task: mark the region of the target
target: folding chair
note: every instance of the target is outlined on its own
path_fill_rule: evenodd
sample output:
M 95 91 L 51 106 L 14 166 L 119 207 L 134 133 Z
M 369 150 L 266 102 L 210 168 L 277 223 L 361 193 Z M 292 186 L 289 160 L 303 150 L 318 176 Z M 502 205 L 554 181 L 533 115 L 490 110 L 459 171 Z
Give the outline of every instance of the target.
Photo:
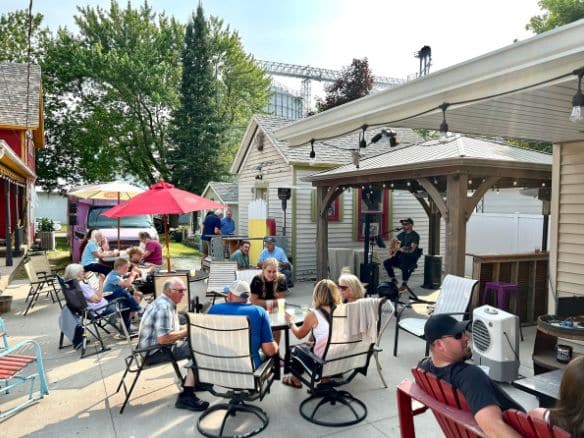
M 39 298 L 41 293 L 45 293 L 50 296 L 53 303 L 58 302 L 61 309 L 62 306 L 55 283 L 52 279 L 40 279 L 38 278 L 31 262 L 29 261 L 24 263 L 25 271 L 29 280 L 30 286 L 28 293 L 25 299 L 27 306 L 23 315 L 27 315 L 28 311 L 34 306 Z
M 448 314 L 453 316 L 459 320 L 463 320 L 463 316 L 468 315 L 468 309 L 472 294 L 478 280 L 465 278 L 452 275 L 447 275 L 444 280 L 432 314 Z M 396 313 L 396 325 L 393 356 L 397 356 L 399 331 L 403 330 L 423 340 L 424 332 L 424 326 L 427 319 L 428 315 L 418 318 L 401 318 L 403 312 L 411 306 L 407 305 Z M 426 343 L 426 357 L 429 353 L 429 345 Z
M 212 303 L 214 304 L 218 293 L 223 293 L 225 286 L 228 286 L 237 279 L 237 263 L 229 261 L 217 262 L 219 261 L 213 261 L 210 266 L 209 276 L 207 282 L 206 297 L 212 299 Z
M 65 281 L 62 277 L 57 276 L 60 285 L 66 302 L 66 307 L 73 315 L 79 319 L 79 324 L 83 331 L 83 336 L 81 344 L 81 358 L 101 352 L 109 350 L 106 346 L 99 330 L 101 330 L 108 334 L 112 334 L 107 328 L 115 329 L 119 334 L 123 335 L 131 346 L 130 336 L 123 321 L 122 312 L 126 310 L 121 308 L 117 299 L 112 301 L 115 305 L 115 311 L 106 315 L 98 313 L 102 308 L 93 310 L 89 310 L 85 297 L 79 287 L 79 283 L 76 279 Z M 101 348 L 93 353 L 86 355 L 88 339 L 87 338 L 87 332 L 100 344 Z M 64 334 L 61 330 L 59 345 L 59 349 L 64 348 Z M 122 327 L 118 327 L 117 322 Z M 103 309 L 107 308 L 106 304 Z
M 131 354 L 124 359 L 126 366 L 124 373 L 119 383 L 115 392 L 118 393 L 123 387 L 125 395 L 124 401 L 120 410 L 120 414 L 123 414 L 126 406 L 130 399 L 131 395 L 142 372 L 146 368 L 166 364 L 170 362 L 179 381 L 178 385 L 182 387 L 183 379 L 178 364 L 177 360 L 172 351 L 172 345 L 162 345 L 158 344 L 147 348 L 134 348 Z M 146 360 L 147 356 L 159 352 L 168 356 L 168 362 L 163 362 L 152 365 L 148 364 Z M 125 380 L 128 375 L 134 375 L 129 388 Z
M 363 333 L 348 335 L 347 327 L 348 323 L 347 312 L 347 307 L 358 305 L 358 303 L 351 303 L 338 305 L 331 314 L 331 322 L 329 328 L 329 337 L 323 358 L 318 357 L 305 345 L 298 345 L 292 353 L 292 360 L 297 365 L 291 367 L 293 374 L 307 386 L 312 394 L 300 404 L 299 410 L 302 417 L 311 422 L 319 425 L 335 427 L 343 427 L 358 423 L 367 417 L 367 408 L 364 403 L 345 390 L 337 390 L 337 387 L 350 383 L 357 374 L 366 374 L 370 359 L 374 351 L 375 342 Z M 338 413 L 344 405 L 352 418 L 346 421 L 334 421 L 318 414 L 321 408 L 328 405 L 335 406 L 334 410 Z M 377 318 L 376 314 L 368 314 L 372 318 Z M 340 380 L 335 378 L 339 375 L 344 375 Z M 380 332 L 378 327 L 375 332 Z M 326 378 L 326 383 L 321 382 Z M 299 372 L 300 368 L 305 372 Z
M 18 412 L 48 394 L 48 390 L 42 358 L 41 348 L 37 342 L 30 340 L 24 340 L 11 347 L 9 346 L 4 324 L 3 319 L 0 317 L 0 335 L 3 339 L 2 346 L 0 346 L 0 394 L 8 394 L 11 389 L 23 384 L 30 383 L 30 387 L 28 393 L 28 398 L 17 405 L 5 411 L 0 411 L 0 421 Z M 32 371 L 29 366 L 36 365 L 36 370 Z M 32 349 L 35 354 L 21 354 L 27 353 Z M 35 383 L 38 382 L 38 389 L 35 390 Z
M 218 403 L 211 406 L 201 414 L 197 422 L 197 430 L 206 437 L 227 437 L 234 436 L 247 437 L 257 434 L 267 427 L 269 420 L 267 413 L 258 406 L 245 403 L 249 401 L 262 400 L 269 391 L 279 369 L 279 356 L 270 357 L 255 369 L 251 348 L 250 320 L 244 316 L 234 316 L 199 314 L 189 313 L 187 316 L 189 328 L 189 341 L 193 354 L 197 375 L 197 383 L 212 385 L 209 390 L 215 396 L 229 399 L 228 403 Z M 233 435 L 225 434 L 227 423 L 243 413 L 247 413 L 258 418 L 257 426 L 243 430 L 237 425 L 233 425 Z M 222 418 L 211 414 L 218 411 L 224 411 Z M 211 415 L 209 424 L 204 420 Z M 227 389 L 220 392 L 217 387 Z M 218 433 L 212 429 L 218 429 Z M 251 421 L 243 424 L 248 425 Z
M 30 261 L 35 272 L 39 280 L 52 281 L 56 281 L 56 274 L 52 272 L 52 269 L 48 258 L 45 252 L 41 252 L 43 253 L 28 256 L 28 260 Z
M 184 294 L 181 300 L 177 305 L 177 313 L 185 313 L 191 310 L 191 295 L 189 279 L 188 273 L 166 273 L 164 274 L 154 274 L 154 298 L 159 297 L 163 292 L 163 288 L 164 284 L 167 280 L 171 278 L 176 277 L 180 278 L 184 283 L 187 289 L 187 293 Z

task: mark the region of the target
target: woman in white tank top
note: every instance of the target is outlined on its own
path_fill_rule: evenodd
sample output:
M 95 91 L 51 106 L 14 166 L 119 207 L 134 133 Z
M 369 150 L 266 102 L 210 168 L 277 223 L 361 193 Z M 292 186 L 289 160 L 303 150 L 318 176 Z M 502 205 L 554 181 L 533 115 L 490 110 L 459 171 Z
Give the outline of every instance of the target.
M 286 319 L 291 331 L 297 339 L 301 339 L 308 335 L 311 330 L 314 337 L 314 341 L 313 351 L 316 356 L 323 357 L 329 334 L 329 319 L 333 308 L 341 302 L 341 296 L 336 284 L 332 280 L 325 279 L 318 282 L 313 290 L 312 302 L 314 310 L 307 315 L 302 325 L 299 327 L 292 323 L 293 319 L 290 315 L 286 314 Z M 286 375 L 281 381 L 286 385 L 301 388 L 302 384 L 294 375 Z

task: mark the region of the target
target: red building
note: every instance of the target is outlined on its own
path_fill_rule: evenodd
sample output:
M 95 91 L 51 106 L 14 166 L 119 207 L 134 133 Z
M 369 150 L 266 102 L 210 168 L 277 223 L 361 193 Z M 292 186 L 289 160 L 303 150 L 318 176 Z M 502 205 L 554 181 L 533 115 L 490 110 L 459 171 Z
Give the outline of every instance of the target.
M 18 255 L 20 250 L 19 244 L 30 244 L 33 240 L 33 229 L 31 213 L 31 196 L 36 178 L 35 167 L 36 149 L 44 147 L 42 95 L 40 66 L 36 65 L 9 63 L 1 62 L 0 67 L 0 246 L 6 248 L 6 265 L 12 265 L 12 255 Z

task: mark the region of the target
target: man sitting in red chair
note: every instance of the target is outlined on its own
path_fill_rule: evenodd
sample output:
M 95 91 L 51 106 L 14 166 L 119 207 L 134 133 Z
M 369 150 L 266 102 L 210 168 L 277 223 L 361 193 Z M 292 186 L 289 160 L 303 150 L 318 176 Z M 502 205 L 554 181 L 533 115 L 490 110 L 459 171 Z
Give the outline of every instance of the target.
M 521 437 L 518 433 L 503 421 L 502 411 L 513 408 L 521 411 L 525 410 L 518 404 L 505 392 L 479 367 L 465 362 L 472 354 L 469 344 L 469 337 L 466 331 L 469 321 L 459 321 L 447 314 L 438 314 L 430 317 L 426 323 L 424 329 L 425 340 L 430 344 L 431 357 L 426 357 L 419 362 L 418 367 L 449 383 L 461 391 L 468 404 L 475 419 L 482 430 L 489 437 Z

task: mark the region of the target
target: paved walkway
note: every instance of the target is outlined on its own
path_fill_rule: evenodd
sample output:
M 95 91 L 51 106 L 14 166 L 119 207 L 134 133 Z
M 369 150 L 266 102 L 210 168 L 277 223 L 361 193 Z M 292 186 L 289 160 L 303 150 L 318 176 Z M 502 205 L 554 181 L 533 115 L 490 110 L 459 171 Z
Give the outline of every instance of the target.
M 69 348 L 58 350 L 58 307 L 43 299 L 26 317 L 22 316 L 27 288 L 25 284 L 11 286 L 7 291 L 14 296 L 13 311 L 4 316 L 13 343 L 30 337 L 41 344 L 48 378 L 50 394 L 44 399 L 0 424 L 0 437 L 64 437 L 68 436 L 99 437 L 164 437 L 198 436 L 195 426 L 198 414 L 173 408 L 177 392 L 171 366 L 155 367 L 143 373 L 123 416 L 118 413 L 123 400 L 122 395 L 114 393 L 124 367 L 124 359 L 129 353 L 127 342 L 108 339 L 112 350 L 79 360 L 79 352 Z M 389 389 L 383 388 L 374 365 L 370 366 L 368 375 L 358 377 L 346 388 L 367 404 L 368 417 L 356 426 L 336 429 L 312 425 L 298 415 L 298 405 L 307 396 L 306 389 L 294 389 L 275 382 L 270 393 L 261 404 L 270 417 L 270 424 L 260 436 L 301 437 L 395 437 L 399 435 L 395 390 L 395 386 L 405 378 L 410 378 L 410 370 L 424 354 L 423 342 L 408 335 L 401 335 L 399 357 L 395 359 L 391 354 L 394 331 L 392 323 L 382 342 L 384 349 L 380 357 Z M 521 374 L 532 375 L 530 355 L 534 337 L 534 327 L 524 330 L 525 340 L 521 345 L 522 366 Z M 428 413 L 417 418 L 416 425 L 419 436 L 442 436 L 432 414 Z M 309 304 L 313 285 L 310 283 L 297 283 L 289 297 L 290 301 L 299 304 Z M 527 408 L 536 406 L 536 399 L 511 388 L 510 392 Z M 0 395 L 0 409 L 6 409 L 12 399 L 23 395 L 14 392 L 8 396 Z M 200 393 L 201 398 L 214 402 L 215 398 L 206 393 Z

